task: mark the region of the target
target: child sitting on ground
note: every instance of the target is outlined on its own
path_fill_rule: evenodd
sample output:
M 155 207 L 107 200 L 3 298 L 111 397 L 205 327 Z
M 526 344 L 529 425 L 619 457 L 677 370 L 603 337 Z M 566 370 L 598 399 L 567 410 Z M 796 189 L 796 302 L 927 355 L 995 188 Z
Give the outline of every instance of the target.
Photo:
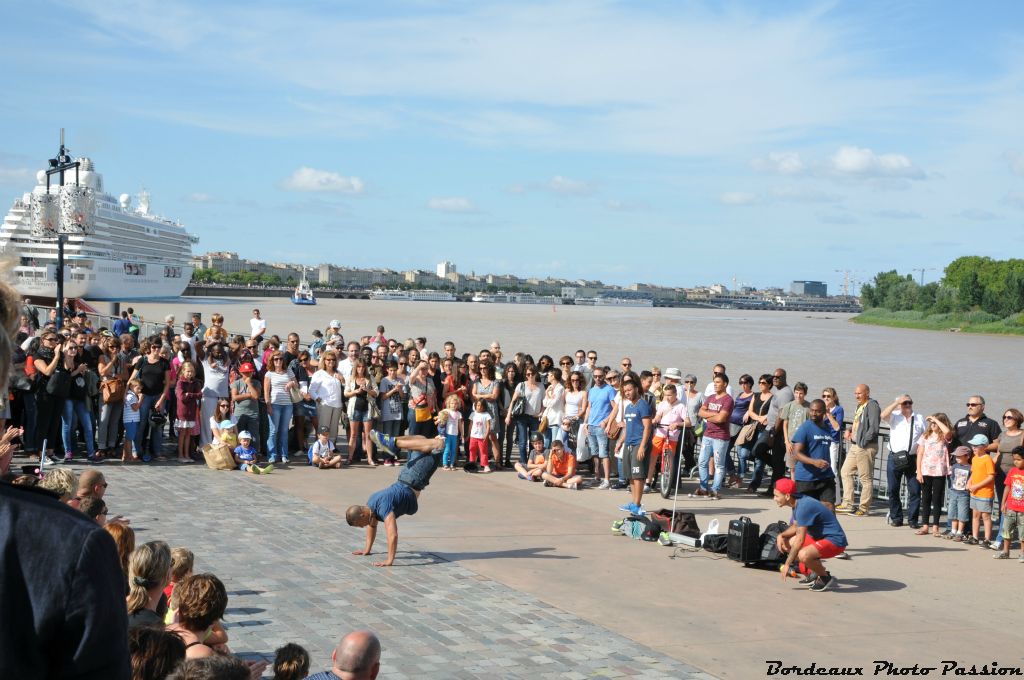
M 330 428 L 327 426 L 321 426 L 318 431 L 317 439 L 311 446 L 309 450 L 309 456 L 310 464 L 316 466 L 320 469 L 331 468 L 339 469 L 342 465 L 342 456 L 336 452 L 334 444 L 330 436 Z
M 474 405 L 474 410 L 470 415 L 469 461 L 474 463 L 478 461 L 482 468 L 481 472 L 490 473 L 488 454 L 488 447 L 489 435 L 492 417 L 487 410 L 485 401 L 479 398 Z
M 544 444 L 542 434 L 535 432 L 530 435 L 531 451 L 525 465 L 517 461 L 514 467 L 520 479 L 537 482 L 542 480 L 542 476 L 546 467 L 546 459 L 544 453 Z
M 267 474 L 273 471 L 273 464 L 269 464 L 265 467 L 261 468 L 256 465 L 257 451 L 252 445 L 252 435 L 247 431 L 242 431 L 238 436 L 239 444 L 234 449 L 233 453 L 235 462 L 242 471 L 254 474 Z
M 993 459 L 985 450 L 990 440 L 984 435 L 976 435 L 967 443 L 974 448 L 974 456 L 971 462 L 971 474 L 967 489 L 970 494 L 970 506 L 972 514 L 972 536 L 966 543 L 973 545 L 979 545 L 985 548 L 995 548 L 996 544 L 991 541 L 992 520 L 991 515 L 994 492 L 995 467 Z M 980 526 L 984 523 L 984 538 L 979 540 Z
M 947 512 L 950 519 L 952 532 L 948 538 L 957 542 L 965 541 L 964 528 L 970 517 L 968 483 L 971 473 L 970 460 L 973 452 L 966 446 L 960 446 L 954 451 L 955 463 L 950 468 L 950 485 L 947 500 Z
M 1010 549 L 1016 533 L 1016 539 L 1020 541 L 1021 551 L 1018 560 L 1024 564 L 1024 447 L 1017 447 L 1012 450 L 1013 467 L 1008 473 L 1005 480 L 1005 488 L 1001 510 L 1003 517 L 1002 550 L 994 557 L 998 559 L 1008 559 L 1010 555 Z
M 443 469 L 454 470 L 457 456 L 462 416 L 461 412 L 462 402 L 458 395 L 450 394 L 445 402 L 446 408 L 440 412 L 436 418 L 436 422 L 439 434 L 445 434 L 445 445 L 442 458 Z

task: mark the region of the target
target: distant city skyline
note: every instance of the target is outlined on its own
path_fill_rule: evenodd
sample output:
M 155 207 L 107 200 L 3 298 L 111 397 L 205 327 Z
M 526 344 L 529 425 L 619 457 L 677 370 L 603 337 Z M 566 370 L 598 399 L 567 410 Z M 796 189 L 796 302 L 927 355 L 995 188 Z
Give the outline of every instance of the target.
M 462 270 L 689 287 L 713 281 L 762 287 L 802 279 L 826 281 L 832 293 L 841 289 L 846 269 L 857 282 L 891 269 L 936 281 L 949 261 L 966 254 L 1006 257 L 1007 246 L 1018 242 L 1024 214 L 1024 70 L 1024 4 L 1005 0 L 985 4 L 858 2 L 700 2 L 440 3 L 172 3 L 43 0 L 9 4 L 2 27 L 9 98 L 0 113 L 0 203 L 6 208 L 32 186 L 64 127 L 72 154 L 92 157 L 112 194 L 151 191 L 154 212 L 179 220 L 201 239 L 196 251 L 234 250 L 244 258 L 413 269 L 450 259 Z

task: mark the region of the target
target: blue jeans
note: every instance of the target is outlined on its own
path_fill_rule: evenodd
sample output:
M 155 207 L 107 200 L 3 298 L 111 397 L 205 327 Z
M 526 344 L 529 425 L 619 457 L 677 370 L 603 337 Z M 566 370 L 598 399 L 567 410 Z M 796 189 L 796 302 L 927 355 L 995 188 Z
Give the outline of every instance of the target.
M 603 428 L 596 425 L 590 425 L 588 428 L 588 446 L 593 458 L 608 459 L 608 437 L 606 432 Z
M 144 433 L 148 428 L 149 436 L 148 442 L 140 453 L 143 456 L 158 455 L 162 454 L 162 446 L 163 438 L 162 427 L 151 426 L 149 422 L 149 413 L 154 410 L 156 402 L 160 399 L 160 395 L 142 395 L 141 403 L 139 412 L 140 416 L 140 430 L 139 439 L 141 442 Z
M 701 489 L 709 490 L 709 460 L 714 456 L 715 470 L 713 481 L 710 490 L 716 493 L 720 491 L 726 474 L 725 460 L 730 441 L 717 439 L 706 436 L 703 438 L 698 460 L 698 465 Z
M 763 478 L 764 470 L 767 460 L 771 453 L 772 435 L 771 431 L 763 430 L 757 436 L 749 455 L 753 458 L 754 462 L 753 471 L 749 487 L 752 491 L 756 492 Z
M 268 454 L 272 463 L 278 455 L 283 459 L 288 458 L 288 433 L 293 409 L 291 404 L 272 404 L 270 418 L 268 440 Z
M 406 484 L 415 490 L 422 491 L 429 483 L 430 479 L 438 466 L 438 456 L 419 452 L 412 452 L 408 461 L 398 476 L 398 482 Z
M 75 417 L 82 428 L 88 454 L 90 458 L 96 453 L 93 438 L 93 430 L 91 413 L 87 407 L 85 401 L 68 398 L 64 401 L 62 416 L 62 427 L 61 431 L 63 444 L 66 455 L 71 455 L 75 449 L 72 434 L 72 422 Z
M 743 446 L 737 446 L 736 449 L 738 461 L 736 473 L 741 477 L 743 477 L 747 474 L 748 468 L 748 463 L 752 457 L 752 452 L 751 448 Z
M 529 435 L 537 431 L 540 422 L 536 416 L 524 415 L 520 415 L 514 419 L 519 447 L 519 459 L 521 464 L 526 465 L 528 459 L 529 439 Z
M 894 466 L 894 459 L 890 454 L 887 464 L 887 478 L 889 501 L 889 521 L 902 523 L 904 519 L 904 514 L 901 500 L 899 495 L 901 479 L 906 476 L 907 492 L 907 518 L 909 523 L 918 523 L 920 516 L 920 509 L 921 493 L 920 484 L 916 477 L 916 457 L 910 457 L 915 466 L 905 471 L 897 471 Z
M 542 433 L 544 441 L 545 449 L 549 450 L 553 440 L 560 440 L 561 428 L 557 425 L 549 425 L 549 427 Z

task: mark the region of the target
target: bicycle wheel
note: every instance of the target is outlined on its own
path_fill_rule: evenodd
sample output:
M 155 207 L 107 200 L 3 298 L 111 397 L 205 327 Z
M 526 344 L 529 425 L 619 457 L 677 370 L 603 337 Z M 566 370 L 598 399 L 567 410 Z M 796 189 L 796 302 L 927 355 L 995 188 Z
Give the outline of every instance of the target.
M 671 495 L 675 486 L 675 475 L 678 474 L 678 468 L 676 464 L 676 457 L 671 448 L 667 447 L 662 454 L 661 472 L 659 478 L 659 490 L 662 497 L 668 499 Z

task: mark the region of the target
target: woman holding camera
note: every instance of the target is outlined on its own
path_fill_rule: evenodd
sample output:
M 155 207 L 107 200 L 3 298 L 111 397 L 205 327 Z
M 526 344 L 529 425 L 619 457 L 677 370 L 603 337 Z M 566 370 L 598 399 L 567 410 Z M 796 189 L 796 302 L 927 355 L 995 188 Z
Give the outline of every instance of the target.
M 37 409 L 35 449 L 55 462 L 54 455 L 54 444 L 57 438 L 58 431 L 57 427 L 70 384 L 66 376 L 58 374 L 67 372 L 65 361 L 63 339 L 53 331 L 45 331 L 41 338 L 40 346 L 32 358 L 38 376 L 35 382 L 35 396 Z M 43 450 L 43 442 L 46 442 L 47 450 Z M 51 387 L 50 381 L 55 381 Z
M 136 364 L 132 378 L 140 381 L 142 388 L 142 398 L 139 412 L 142 435 L 139 440 L 143 442 L 143 462 L 149 462 L 154 455 L 159 460 L 166 460 L 162 453 L 162 425 L 166 422 L 165 407 L 172 384 L 170 376 L 170 363 L 160 355 L 161 348 L 160 344 L 147 339 L 140 343 L 141 358 Z M 147 429 L 149 433 L 148 439 L 145 437 Z

